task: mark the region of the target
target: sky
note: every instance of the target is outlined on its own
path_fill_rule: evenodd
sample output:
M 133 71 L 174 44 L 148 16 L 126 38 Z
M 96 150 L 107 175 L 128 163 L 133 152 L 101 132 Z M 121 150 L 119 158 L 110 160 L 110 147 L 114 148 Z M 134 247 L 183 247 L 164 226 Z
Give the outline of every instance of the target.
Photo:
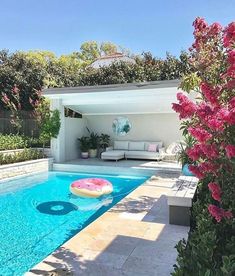
M 164 57 L 167 51 L 174 55 L 178 56 L 181 50 L 188 49 L 191 45 L 193 40 L 192 31 L 193 33 L 192 23 L 197 16 L 204 17 L 210 23 L 219 22 L 224 26 L 235 20 L 235 0 L 123 0 L 29 0 L 0 0 L 0 24 L 1 28 L 0 37 L 0 49 L 8 49 L 12 52 L 18 50 L 47 50 L 55 52 L 57 55 L 66 54 L 79 50 L 81 44 L 86 41 L 95 40 L 99 42 L 106 41 L 110 41 L 130 50 L 133 53 L 139 54 L 148 51 L 152 52 L 154 56 L 160 57 Z

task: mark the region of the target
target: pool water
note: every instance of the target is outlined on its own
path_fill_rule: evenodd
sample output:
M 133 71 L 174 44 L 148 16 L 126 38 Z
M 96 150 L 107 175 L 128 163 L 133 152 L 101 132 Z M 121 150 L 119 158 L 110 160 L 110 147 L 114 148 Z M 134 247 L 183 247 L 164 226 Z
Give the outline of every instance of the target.
M 22 275 L 36 264 L 42 260 L 57 248 L 118 202 L 147 179 L 147 177 L 141 176 L 99 175 L 57 172 L 51 172 L 20 178 L 16 180 L 0 183 L 0 275 Z M 113 193 L 97 199 L 85 198 L 78 197 L 71 195 L 69 188 L 70 184 L 75 180 L 88 177 L 101 177 L 106 179 L 113 184 Z

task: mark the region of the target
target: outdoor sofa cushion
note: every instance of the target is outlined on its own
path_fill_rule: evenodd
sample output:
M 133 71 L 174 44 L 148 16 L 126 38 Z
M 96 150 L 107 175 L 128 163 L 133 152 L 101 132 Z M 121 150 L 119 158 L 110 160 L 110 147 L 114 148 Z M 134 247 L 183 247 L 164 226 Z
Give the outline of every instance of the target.
M 130 141 L 129 144 L 128 150 L 131 151 L 144 151 L 145 142 L 144 144 L 144 142 Z
M 129 142 L 130 141 L 114 141 L 114 150 L 128 150 Z
M 141 151 L 125 151 L 125 156 L 128 160 L 128 158 L 133 159 L 148 159 L 152 160 L 152 159 L 156 160 L 161 159 L 160 156 L 161 155 L 157 152 Z
M 109 150 L 111 151 L 106 151 L 101 154 L 101 159 L 106 160 L 119 160 L 124 158 L 125 154 L 125 152 L 120 150 Z

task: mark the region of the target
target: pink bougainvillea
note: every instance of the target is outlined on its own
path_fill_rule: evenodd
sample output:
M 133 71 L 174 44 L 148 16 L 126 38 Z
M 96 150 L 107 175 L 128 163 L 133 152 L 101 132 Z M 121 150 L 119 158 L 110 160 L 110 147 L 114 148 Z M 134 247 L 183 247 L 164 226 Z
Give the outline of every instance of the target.
M 216 200 L 220 202 L 221 200 L 221 190 L 220 186 L 217 183 L 211 182 L 208 185 L 208 187 L 212 194 L 212 197 Z
M 215 205 L 210 204 L 208 207 L 208 210 L 211 215 L 211 216 L 215 218 L 217 222 L 219 222 L 223 219 L 221 218 L 225 218 L 229 219 L 233 217 L 232 212 L 230 211 L 226 211 L 223 209 Z
M 203 128 L 199 126 L 195 127 L 189 127 L 188 130 L 190 134 L 198 140 L 198 141 L 203 143 L 207 141 L 212 138 L 212 134 L 208 132 L 208 131 Z
M 190 49 L 191 56 L 190 59 L 191 64 L 198 70 L 197 73 L 200 79 L 200 84 L 193 88 L 197 91 L 200 96 L 194 101 L 181 92 L 177 94 L 178 103 L 174 103 L 172 107 L 179 115 L 180 119 L 187 119 L 187 123 L 184 126 L 186 132 L 195 139 L 194 145 L 187 148 L 186 152 L 188 156 L 193 162 L 189 167 L 190 171 L 204 183 L 207 185 L 210 192 L 212 203 L 216 201 L 216 205 L 208 203 L 208 210 L 210 214 L 219 223 L 223 218 L 228 219 L 233 217 L 232 211 L 228 210 L 231 204 L 223 190 L 224 188 L 227 192 L 227 185 L 231 185 L 232 180 L 231 176 L 235 170 L 233 160 L 235 157 L 235 95 L 235 22 L 230 23 L 225 29 L 218 23 L 214 23 L 210 25 L 202 18 L 197 18 L 193 24 L 195 41 Z
M 225 148 L 227 157 L 230 159 L 234 157 L 235 157 L 235 145 L 227 145 Z
M 223 40 L 225 48 L 226 47 L 230 47 L 235 44 L 235 22 L 230 23 L 225 29 L 224 32 L 224 36 Z
M 196 110 L 196 105 L 190 100 L 189 100 L 187 96 L 186 96 L 182 93 L 177 93 L 177 98 L 179 102 L 179 104 L 173 103 L 173 107 L 172 107 L 176 112 L 180 113 L 180 117 L 181 119 L 188 118 L 192 116 Z

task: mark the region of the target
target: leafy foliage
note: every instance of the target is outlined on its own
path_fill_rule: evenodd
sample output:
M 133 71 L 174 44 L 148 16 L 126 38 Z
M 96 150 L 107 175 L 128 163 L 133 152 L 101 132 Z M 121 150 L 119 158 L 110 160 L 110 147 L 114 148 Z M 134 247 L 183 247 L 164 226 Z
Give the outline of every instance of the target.
M 142 57 L 135 57 L 136 63 L 132 64 L 123 62 L 113 63 L 107 67 L 102 67 L 98 69 L 88 67 L 81 71 L 79 80 L 79 84 L 83 86 L 88 85 L 94 85 L 117 84 L 125 83 L 142 82 L 150 81 L 167 80 L 178 79 L 189 71 L 187 54 L 185 52 L 181 52 L 180 60 L 168 54 L 165 60 L 155 58 L 149 53 L 144 53 Z
M 135 64 L 131 64 L 123 62 L 114 63 L 107 67 L 96 69 L 89 67 L 90 63 L 100 56 L 110 54 L 119 51 L 126 52 L 121 48 L 110 42 L 105 42 L 100 44 L 94 41 L 90 41 L 82 44 L 79 52 L 75 52 L 67 55 L 56 57 L 54 53 L 47 51 L 35 51 L 10 53 L 5 50 L 0 51 L 0 90 L 2 95 L 5 94 L 11 102 L 15 103 L 14 96 L 12 90 L 15 86 L 19 91 L 19 100 L 16 107 L 20 106 L 21 110 L 34 110 L 41 98 L 40 92 L 43 88 L 52 87 L 64 87 L 94 85 L 113 84 L 164 80 L 177 79 L 186 74 L 192 69 L 188 62 L 188 53 L 182 52 L 179 59 L 167 53 L 166 58 L 162 59 L 153 57 L 151 53 L 144 53 L 140 56 L 133 56 L 136 62 Z M 9 105 L 0 100 L 0 108 L 4 108 L 9 109 Z
M 107 134 L 102 133 L 100 136 L 99 142 L 99 146 L 103 149 L 104 149 L 109 146 L 110 140 L 110 136 Z
M 21 162 L 29 160 L 33 160 L 37 159 L 44 158 L 44 155 L 42 151 L 34 149 L 23 149 L 25 150 L 12 154 L 6 154 L 0 153 L 0 165 L 2 165 L 14 163 Z
M 80 137 L 82 138 L 78 138 L 80 148 L 81 152 L 88 152 L 88 151 L 90 147 L 90 141 L 89 137 L 85 136 Z
M 28 146 L 28 144 L 25 138 L 19 135 L 6 135 L 0 134 L 0 150 L 7 150 L 20 149 L 24 148 Z
M 55 138 L 58 136 L 60 128 L 61 123 L 60 120 L 60 114 L 58 110 L 56 109 L 52 111 L 50 109 L 49 103 L 46 99 L 42 99 L 40 103 L 37 107 L 35 111 L 38 124 L 40 130 L 40 134 L 39 138 L 43 143 L 43 147 L 51 138 Z
M 195 143 L 195 139 L 190 135 L 188 135 L 188 134 L 184 136 L 184 141 L 180 143 L 181 150 L 177 153 L 177 160 L 182 164 L 182 168 L 185 164 L 193 164 L 193 162 L 189 157 L 187 153 L 187 150 L 192 147 Z

